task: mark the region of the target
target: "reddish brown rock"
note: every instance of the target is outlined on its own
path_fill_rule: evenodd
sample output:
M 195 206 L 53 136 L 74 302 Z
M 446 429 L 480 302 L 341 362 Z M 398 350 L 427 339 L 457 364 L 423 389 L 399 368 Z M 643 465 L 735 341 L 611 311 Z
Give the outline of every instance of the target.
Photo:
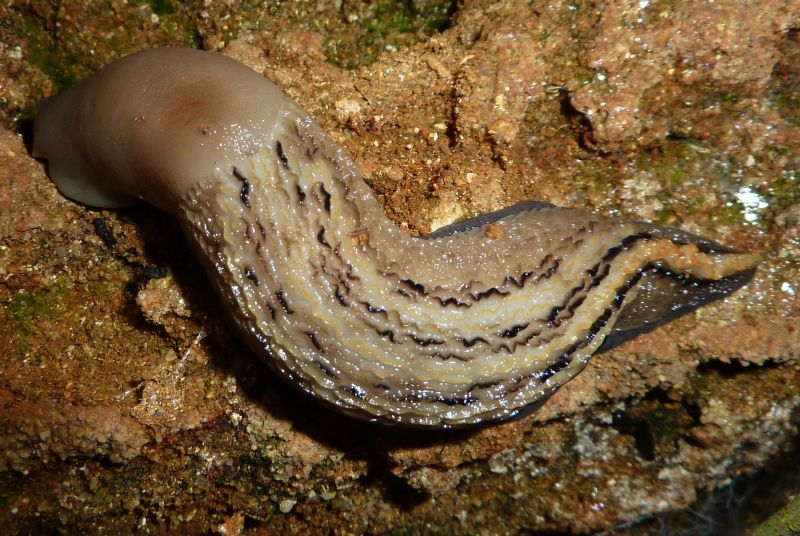
M 466 1 L 454 8 L 449 29 L 404 48 L 383 50 L 376 62 L 349 72 L 325 60 L 352 46 L 373 6 L 300 1 L 274 10 L 241 2 L 173 3 L 174 13 L 154 13 L 150 3 L 73 1 L 51 8 L 40 2 L 0 11 L 12 24 L 0 26 L 1 47 L 0 82 L 12 92 L 0 105 L 7 128 L 19 112 L 53 90 L 35 44 L 58 24 L 59 61 L 79 66 L 48 75 L 84 74 L 128 51 L 155 44 L 185 45 L 198 39 L 216 49 L 234 40 L 225 52 L 268 76 L 303 105 L 352 153 L 390 217 L 415 233 L 532 197 L 610 215 L 657 220 L 709 236 L 739 249 L 763 251 L 764 261 L 751 284 L 733 297 L 594 357 L 585 371 L 529 418 L 488 428 L 431 434 L 375 427 L 334 415 L 279 382 L 239 343 L 170 219 L 146 208 L 99 212 L 64 200 L 15 133 L 0 131 L 0 386 L 0 459 L 4 465 L 0 523 L 29 533 L 42 526 L 65 532 L 180 532 L 365 533 L 431 531 L 469 533 L 612 530 L 686 507 L 702 492 L 763 467 L 795 438 L 798 397 L 800 244 L 796 222 L 800 145 L 791 88 L 797 73 L 797 2 L 733 3 L 612 2 L 607 4 Z M 168 267 L 174 282 L 145 279 L 143 269 L 151 265 Z M 110 249 L 93 230 L 100 217 L 119 243 Z M 13 34 L 26 24 L 41 33 Z M 147 298 L 138 308 L 133 298 L 140 291 Z M 196 33 L 182 25 L 194 19 Z

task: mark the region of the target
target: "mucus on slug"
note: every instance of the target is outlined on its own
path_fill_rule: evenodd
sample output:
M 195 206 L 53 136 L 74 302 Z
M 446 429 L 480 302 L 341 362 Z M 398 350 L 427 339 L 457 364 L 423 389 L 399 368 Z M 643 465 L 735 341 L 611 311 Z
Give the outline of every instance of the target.
M 584 368 L 595 351 L 607 348 L 738 289 L 751 277 L 758 255 L 738 252 L 687 232 L 646 223 L 614 220 L 531 201 L 445 227 L 422 238 L 413 238 L 388 220 L 350 158 L 308 115 L 265 78 L 235 61 L 214 53 L 183 49 L 154 49 L 131 55 L 104 68 L 74 88 L 42 103 L 34 128 L 34 155 L 48 160 L 51 178 L 65 195 L 92 206 L 117 207 L 143 199 L 176 217 L 242 337 L 254 352 L 295 387 L 351 416 L 388 423 L 431 428 L 485 424 L 520 416 L 536 408 Z

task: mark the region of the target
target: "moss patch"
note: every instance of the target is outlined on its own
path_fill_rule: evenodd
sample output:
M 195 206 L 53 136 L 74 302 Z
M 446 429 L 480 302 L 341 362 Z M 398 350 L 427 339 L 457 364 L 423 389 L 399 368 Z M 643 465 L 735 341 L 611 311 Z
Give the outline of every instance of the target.
M 8 335 L 13 343 L 18 344 L 21 351 L 28 351 L 28 338 L 37 335 L 39 322 L 50 318 L 60 307 L 69 294 L 70 288 L 66 281 L 61 280 L 46 287 L 40 292 L 36 293 L 25 291 L 20 291 L 12 295 L 6 300 L 0 303 L 0 316 L 11 329 Z
M 45 288 L 43 292 L 39 294 L 22 291 L 15 294 L 8 300 L 2 303 L 2 308 L 5 317 L 17 332 L 26 335 L 31 335 L 35 333 L 34 326 L 36 320 L 49 314 L 55 309 L 57 304 L 63 300 L 68 295 L 69 287 L 65 281 L 60 281 Z
M 426 39 L 450 26 L 450 17 L 455 3 L 451 0 L 442 0 L 423 2 L 407 0 L 397 1 L 382 0 L 372 5 L 365 5 L 357 12 L 345 13 L 348 22 L 357 26 L 358 36 L 355 48 L 360 52 L 357 56 L 341 60 L 340 65 L 347 68 L 353 68 L 372 63 L 383 50 L 388 47 L 401 48 Z
M 82 77 L 87 74 L 81 67 L 80 56 L 68 47 L 59 47 L 51 34 L 49 34 L 39 19 L 30 15 L 25 18 L 23 29 L 23 34 L 28 40 L 28 54 L 31 63 L 36 66 L 53 81 L 57 92 L 70 88 Z

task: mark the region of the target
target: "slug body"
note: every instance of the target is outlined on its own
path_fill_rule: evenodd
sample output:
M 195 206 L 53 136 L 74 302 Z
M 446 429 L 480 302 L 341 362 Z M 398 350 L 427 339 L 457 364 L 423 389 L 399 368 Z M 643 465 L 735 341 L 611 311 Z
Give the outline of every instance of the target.
M 236 61 L 213 53 L 180 49 L 155 49 L 132 55 L 108 66 L 73 89 L 42 103 L 34 128 L 34 155 L 48 159 L 51 177 L 66 196 L 91 205 L 114 207 L 144 200 L 176 216 L 248 345 L 290 383 L 349 414 L 363 418 L 421 427 L 459 426 L 508 419 L 534 409 L 583 368 L 593 353 L 653 327 L 706 302 L 729 294 L 748 280 L 759 256 L 736 252 L 680 230 L 589 215 L 533 201 L 447 227 L 422 238 L 411 237 L 387 218 L 347 154 L 270 82 Z

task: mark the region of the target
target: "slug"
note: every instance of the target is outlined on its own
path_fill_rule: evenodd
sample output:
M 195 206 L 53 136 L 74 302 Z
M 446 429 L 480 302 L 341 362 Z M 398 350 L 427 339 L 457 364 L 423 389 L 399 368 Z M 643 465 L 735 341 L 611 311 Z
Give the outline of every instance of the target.
M 446 227 L 421 238 L 408 235 L 388 219 L 348 155 L 300 108 L 263 77 L 232 59 L 211 52 L 170 48 L 143 51 L 110 64 L 74 88 L 42 102 L 34 126 L 33 156 L 47 159 L 51 178 L 65 196 L 92 206 L 117 207 L 143 200 L 175 216 L 248 346 L 292 385 L 350 415 L 380 422 L 427 428 L 449 428 L 500 421 L 529 413 L 583 369 L 592 355 L 739 288 L 751 277 L 760 256 L 736 251 L 680 230 L 586 214 L 540 202 L 528 202 Z

